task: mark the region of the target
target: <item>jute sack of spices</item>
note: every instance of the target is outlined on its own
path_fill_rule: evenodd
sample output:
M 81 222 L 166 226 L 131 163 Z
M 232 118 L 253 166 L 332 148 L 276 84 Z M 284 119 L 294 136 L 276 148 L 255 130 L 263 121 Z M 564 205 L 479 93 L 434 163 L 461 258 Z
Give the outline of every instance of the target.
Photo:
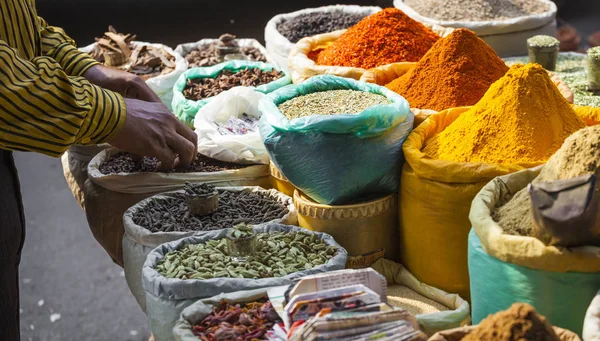
M 368 69 L 376 68 L 372 66 L 365 67 L 347 66 L 320 65 L 310 57 L 317 52 L 335 46 L 336 41 L 344 37 L 348 30 L 340 30 L 332 32 L 301 39 L 294 47 L 291 51 L 289 57 L 289 62 L 292 80 L 295 83 L 299 83 L 315 75 L 329 74 L 358 80 Z M 415 22 L 405 24 L 408 26 L 416 26 L 415 31 L 429 31 L 441 37 L 448 35 L 453 30 L 435 25 L 422 25 Z M 399 55 L 394 58 L 388 59 L 396 61 L 379 64 L 375 67 L 384 67 L 389 64 L 395 63 L 416 62 L 427 51 L 423 51 L 421 55 L 413 60 L 407 60 Z M 384 10 L 364 19 L 364 21 L 375 15 L 381 15 L 388 10 Z M 363 47 L 371 51 L 380 51 L 373 47 Z M 350 29 L 351 30 L 357 26 L 361 25 L 362 21 Z M 381 40 L 389 39 L 382 35 Z M 411 34 L 412 30 L 409 30 L 407 34 Z M 377 34 L 383 35 L 385 33 L 382 32 Z M 399 53 L 397 49 L 391 49 Z M 379 56 L 371 56 L 376 59 Z
M 156 93 L 164 104 L 171 110 L 172 94 L 172 88 L 178 78 L 187 68 L 187 61 L 178 53 L 174 51 L 168 46 L 161 44 L 136 41 L 132 41 L 134 46 L 150 46 L 155 48 L 162 49 L 171 55 L 175 57 L 175 70 L 167 74 L 157 76 L 146 80 L 147 85 Z M 82 51 L 88 53 L 94 49 L 96 42 L 80 49 Z
M 274 58 L 279 66 L 284 70 L 289 71 L 289 63 L 288 59 L 290 52 L 293 48 L 296 41 L 292 42 L 278 31 L 278 26 L 282 23 L 297 18 L 308 15 L 312 15 L 329 14 L 333 15 L 340 12 L 344 13 L 362 15 L 366 16 L 381 10 L 381 7 L 371 6 L 343 5 L 333 5 L 314 8 L 308 8 L 289 13 L 279 14 L 269 20 L 265 28 L 265 35 L 266 49 Z M 329 33 L 326 31 L 320 31 L 323 33 Z
M 85 146 L 81 145 L 75 145 L 69 148 L 61 157 L 61 162 L 63 169 L 63 174 L 68 185 L 74 197 L 82 209 L 85 209 L 84 200 L 84 188 L 85 182 L 88 178 L 87 167 L 91 159 L 101 151 L 111 146 L 107 144 Z
M 557 8 L 553 1 L 545 0 L 535 0 L 542 6 L 546 6 L 546 11 L 539 14 L 527 14 L 512 18 L 504 19 L 475 21 L 465 20 L 447 20 L 430 18 L 417 12 L 416 10 L 407 5 L 405 0 L 394 0 L 394 6 L 400 9 L 413 19 L 426 24 L 457 28 L 466 28 L 472 30 L 496 51 L 499 56 L 506 57 L 523 55 L 527 55 L 526 39 L 535 35 L 545 35 L 556 36 L 556 21 L 555 19 Z M 464 5 L 469 7 L 470 1 L 463 1 Z M 444 6 L 444 2 L 440 2 L 440 6 Z M 479 12 L 485 12 L 481 8 Z
M 370 266 L 375 270 L 386 277 L 388 286 L 395 285 L 403 285 L 420 295 L 446 306 L 449 310 L 426 314 L 420 314 L 415 316 L 419 324 L 419 329 L 430 336 L 439 331 L 455 328 L 468 325 L 471 321 L 470 310 L 469 304 L 457 294 L 449 293 L 423 283 L 418 280 L 402 265 L 386 259 L 381 259 Z M 389 291 L 388 293 L 388 304 L 389 302 Z
M 348 253 L 330 236 L 323 233 L 313 232 L 297 227 L 278 224 L 268 224 L 254 228 L 256 233 L 271 232 L 289 232 L 293 231 L 316 235 L 329 246 L 336 246 L 337 254 L 326 263 L 307 270 L 301 271 L 282 277 L 263 278 L 259 279 L 239 278 L 214 278 L 203 280 L 197 279 L 183 280 L 175 278 L 166 278 L 154 269 L 168 252 L 181 249 L 184 245 L 201 243 L 206 241 L 225 238 L 232 229 L 227 229 L 208 232 L 176 241 L 163 244 L 153 250 L 148 256 L 144 264 L 142 276 L 143 285 L 146 295 L 146 312 L 148 316 L 151 331 L 157 340 L 164 341 L 174 340 L 172 331 L 183 310 L 200 299 L 214 296 L 223 293 L 229 293 L 291 284 L 294 280 L 308 275 L 344 269 Z
M 173 196 L 177 193 L 183 192 L 181 190 L 176 192 L 167 192 L 145 199 L 128 209 L 123 216 L 124 228 L 125 233 L 123 237 L 123 253 L 125 276 L 128 286 L 141 308 L 145 311 L 146 301 L 141 279 L 143 265 L 148 254 L 155 248 L 161 244 L 174 241 L 197 234 L 201 234 L 205 231 L 174 232 L 176 231 L 164 232 L 152 232 L 146 228 L 135 223 L 133 218 L 139 210 L 143 210 L 146 205 L 151 201 Z M 216 189 L 237 192 L 242 191 L 264 195 L 274 199 L 286 207 L 288 211 L 286 214 L 271 221 L 264 221 L 261 223 L 277 223 L 287 225 L 298 225 L 297 214 L 293 204 L 292 198 L 273 189 L 269 190 L 265 190 L 259 187 L 220 187 Z
M 139 172 L 104 175 L 99 169 L 102 164 L 121 151 L 110 147 L 96 155 L 88 165 L 88 174 L 89 178 L 85 185 L 84 191 L 86 216 L 91 230 L 96 238 L 117 264 L 123 266 L 122 240 L 124 232 L 123 227 L 123 215 L 127 209 L 146 198 L 159 193 L 183 188 L 186 182 L 205 182 L 217 186 L 257 186 L 268 187 L 270 179 L 268 165 L 254 165 L 240 169 L 229 170 L 214 172 L 182 173 Z
M 196 341 L 200 338 L 193 333 L 193 326 L 200 324 L 204 318 L 212 313 L 214 308 L 224 302 L 231 304 L 242 304 L 255 302 L 267 297 L 268 288 L 263 289 L 259 289 L 220 294 L 209 298 L 199 300 L 189 306 L 183 310 L 173 329 L 173 333 L 176 341 Z

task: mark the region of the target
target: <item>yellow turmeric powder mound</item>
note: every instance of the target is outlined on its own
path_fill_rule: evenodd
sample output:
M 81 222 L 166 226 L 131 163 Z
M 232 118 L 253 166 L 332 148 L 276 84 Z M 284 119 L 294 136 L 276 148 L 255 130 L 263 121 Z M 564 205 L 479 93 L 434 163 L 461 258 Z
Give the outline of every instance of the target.
M 587 125 L 578 117 L 572 108 L 553 83 L 545 70 L 537 64 L 518 64 L 511 67 L 505 75 L 493 84 L 477 104 L 463 113 L 440 133 L 427 141 L 423 152 L 432 158 L 458 162 L 477 162 L 503 164 L 520 163 L 543 163 L 558 149 L 569 135 Z

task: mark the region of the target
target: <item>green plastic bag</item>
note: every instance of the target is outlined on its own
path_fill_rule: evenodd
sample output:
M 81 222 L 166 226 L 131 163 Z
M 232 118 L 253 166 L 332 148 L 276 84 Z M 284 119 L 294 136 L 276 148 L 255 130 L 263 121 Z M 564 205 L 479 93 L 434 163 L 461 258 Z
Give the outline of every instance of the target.
M 283 77 L 269 83 L 256 87 L 255 90 L 262 93 L 269 93 L 281 87 L 291 83 L 291 77 L 277 66 L 260 62 L 234 60 L 207 67 L 198 67 L 189 69 L 180 76 L 173 87 L 173 93 L 172 108 L 175 115 L 181 120 L 192 127 L 194 118 L 199 109 L 210 101 L 212 97 L 197 101 L 189 100 L 184 97 L 183 92 L 188 79 L 203 78 L 215 78 L 222 70 L 237 71 L 247 68 L 257 68 L 268 71 L 275 69 L 284 73 Z
M 271 93 L 259 102 L 259 109 L 262 114 L 259 124 L 260 134 L 272 161 L 288 180 L 312 199 L 321 204 L 344 204 L 368 195 L 377 194 L 382 196 L 398 191 L 400 168 L 404 160 L 402 152 L 402 144 L 412 129 L 414 116 L 409 109 L 409 104 L 403 97 L 384 87 L 330 75 L 318 75 L 302 83 L 283 87 Z M 288 120 L 277 107 L 281 103 L 296 97 L 322 91 L 346 89 L 370 92 L 385 96 L 392 104 L 373 106 L 357 114 L 316 115 Z
M 478 324 L 489 315 L 509 308 L 513 303 L 522 302 L 531 304 L 538 312 L 546 317 L 553 325 L 573 331 L 581 336 L 585 314 L 600 285 L 600 273 L 562 272 L 551 272 L 532 269 L 502 261 L 487 254 L 483 248 L 477 235 L 472 229 L 469 235 L 469 246 L 468 251 L 473 325 Z

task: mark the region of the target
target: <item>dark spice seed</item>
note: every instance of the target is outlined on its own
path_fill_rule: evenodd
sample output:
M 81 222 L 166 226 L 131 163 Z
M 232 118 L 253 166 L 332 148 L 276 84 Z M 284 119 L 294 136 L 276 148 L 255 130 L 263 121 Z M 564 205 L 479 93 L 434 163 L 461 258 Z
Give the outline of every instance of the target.
M 307 14 L 303 14 L 281 22 L 277 26 L 277 30 L 286 38 L 294 44 L 302 38 L 349 28 L 357 23 L 367 15 L 360 14 L 352 14 L 344 12 L 340 10 L 329 12 L 324 12 Z
M 235 72 L 224 70 L 218 74 L 216 78 L 202 78 L 188 79 L 185 87 L 183 93 L 186 99 L 195 100 L 200 100 L 217 95 L 222 92 L 230 89 L 236 86 L 249 86 L 254 87 L 272 82 L 277 79 L 281 78 L 284 74 L 278 70 L 264 71 L 258 68 L 247 68 Z
M 145 157 L 140 161 L 134 161 L 129 153 L 118 153 L 110 158 L 99 166 L 99 169 L 102 174 L 107 175 L 121 173 L 146 172 L 155 172 L 158 164 L 158 159 L 153 157 Z M 172 173 L 210 172 L 214 172 L 226 170 L 239 169 L 251 166 L 225 162 L 213 159 L 200 154 L 198 154 L 196 159 L 194 159 L 190 167 L 186 169 L 173 169 Z
M 290 211 L 275 199 L 259 193 L 252 193 L 244 191 L 236 192 L 224 190 L 219 190 L 219 206 L 214 213 L 203 216 L 186 215 L 188 210 L 184 193 L 178 193 L 173 197 L 154 199 L 149 202 L 133 216 L 133 222 L 147 229 L 151 232 L 172 231 L 182 232 L 197 231 L 207 231 L 228 228 L 240 223 L 258 224 L 281 218 Z M 262 213 L 264 207 L 269 207 L 268 211 Z

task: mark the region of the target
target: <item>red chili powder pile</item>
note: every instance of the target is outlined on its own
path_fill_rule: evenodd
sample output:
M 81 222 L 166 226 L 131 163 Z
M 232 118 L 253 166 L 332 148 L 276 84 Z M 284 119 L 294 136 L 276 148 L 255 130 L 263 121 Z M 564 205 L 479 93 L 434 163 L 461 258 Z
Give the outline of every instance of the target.
M 321 65 L 357 67 L 366 69 L 396 62 L 416 62 L 427 52 L 440 37 L 422 24 L 410 18 L 400 10 L 395 8 L 388 8 L 369 16 L 362 20 L 342 34 L 335 42 L 320 53 L 317 62 Z

